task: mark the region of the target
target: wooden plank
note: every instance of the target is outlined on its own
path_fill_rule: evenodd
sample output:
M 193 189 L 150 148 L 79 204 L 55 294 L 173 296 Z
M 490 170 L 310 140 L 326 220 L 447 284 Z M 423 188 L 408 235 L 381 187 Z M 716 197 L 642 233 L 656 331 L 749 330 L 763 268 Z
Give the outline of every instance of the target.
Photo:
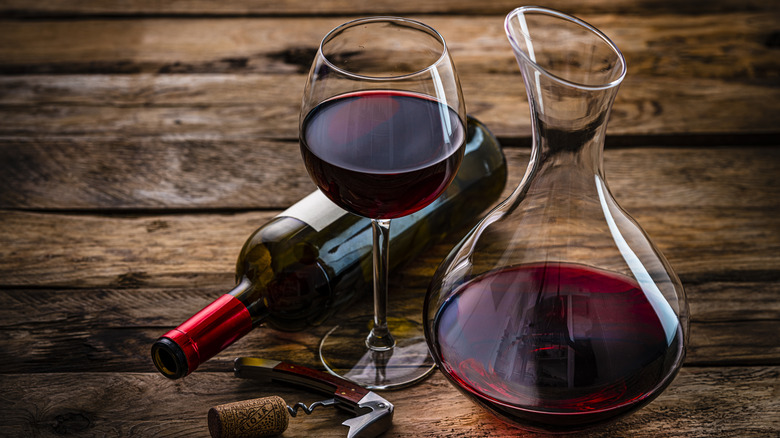
M 91 328 L 110 329 L 140 329 L 153 328 L 161 331 L 179 324 L 231 288 L 233 280 L 227 277 L 223 283 L 200 287 L 173 288 L 148 286 L 119 288 L 51 289 L 47 288 L 35 289 L 12 288 L 0 290 L 0 330 L 33 330 L 40 329 L 55 330 L 58 326 L 71 332 L 82 332 Z M 718 324 L 765 320 L 780 320 L 780 282 L 770 279 L 763 281 L 706 281 L 702 283 L 684 283 L 694 324 L 716 328 Z M 404 280 L 394 282 L 393 315 L 402 312 L 411 314 L 425 288 L 425 279 L 411 279 L 402 272 L 399 276 Z M 368 309 L 370 299 L 366 296 L 351 313 L 360 314 Z M 281 335 L 272 330 L 273 335 L 259 334 L 258 339 Z M 415 302 L 408 307 L 400 302 L 408 300 Z M 770 342 L 777 342 L 777 337 L 771 337 Z M 698 338 L 703 331 L 693 336 Z M 737 332 L 730 336 L 740 336 Z
M 181 139 L 172 136 L 167 138 L 0 138 L 0 208 L 89 210 L 136 209 L 256 209 L 261 208 L 284 209 L 315 189 L 305 171 L 297 142 L 257 140 Z M 734 207 L 775 209 L 780 205 L 780 187 L 775 183 L 780 170 L 780 148 L 737 146 L 711 149 L 676 147 L 606 148 L 604 156 L 607 180 L 618 201 L 631 212 L 634 208 Z M 510 176 L 504 195 L 509 194 L 520 182 L 529 158 L 528 148 L 504 148 Z
M 17 212 L 3 212 L 0 217 L 0 286 L 17 287 L 28 285 L 59 287 L 94 287 L 131 286 L 192 287 L 228 283 L 232 277 L 233 264 L 242 244 L 252 231 L 273 216 L 275 212 L 255 212 L 230 215 L 160 215 L 127 218 Z M 634 208 L 633 215 L 650 235 L 684 280 L 700 282 L 709 275 L 722 282 L 754 276 L 775 278 L 780 260 L 780 218 L 775 209 L 735 208 L 731 207 L 701 208 L 692 206 L 681 208 Z M 449 248 L 441 246 L 422 254 L 419 268 L 411 269 L 406 274 L 428 279 Z
M 99 136 L 116 137 L 161 136 L 169 138 L 213 139 L 297 139 L 301 92 L 306 81 L 305 75 L 242 74 L 164 75 L 134 74 L 130 75 L 57 75 L 0 77 L 0 136 Z M 630 75 L 623 84 L 615 101 L 608 128 L 608 135 L 777 133 L 776 116 L 780 109 L 780 88 L 769 82 L 763 85 L 723 79 L 658 77 L 639 77 Z M 529 137 L 531 132 L 529 111 L 522 80 L 519 73 L 463 73 L 461 79 L 468 111 L 488 125 L 501 138 Z
M 4 432 L 14 436 L 58 436 L 64 433 L 77 433 L 93 435 L 209 437 L 205 415 L 210 407 L 222 403 L 270 395 L 280 395 L 290 404 L 301 401 L 308 404 L 321 399 L 319 395 L 274 384 L 265 385 L 233 378 L 227 373 L 197 373 L 182 380 L 171 381 L 152 373 L 48 373 L 0 375 L 0 406 L 4 413 Z M 630 436 L 639 438 L 660 436 L 685 438 L 719 436 L 762 437 L 774 435 L 780 426 L 780 402 L 777 397 L 779 367 L 722 368 L 683 368 L 670 387 L 649 405 L 615 424 L 583 434 L 588 437 Z M 422 383 L 409 389 L 382 393 L 395 407 L 394 425 L 383 437 L 426 437 L 455 436 L 484 437 L 507 436 L 537 436 L 506 425 L 478 408 L 451 386 L 438 373 Z M 309 416 L 300 416 L 291 420 L 286 436 L 344 437 L 347 428 L 339 425 L 349 415 L 332 409 L 322 409 Z
M 92 139 L 32 140 L 26 138 L 11 142 L 0 141 L 0 205 L 7 208 L 124 209 L 151 208 L 160 209 L 223 208 L 285 208 L 316 189 L 306 173 L 297 142 L 185 140 L 136 139 L 96 140 Z
M 128 15 L 312 15 L 333 14 L 350 15 L 429 14 L 503 15 L 519 5 L 515 0 L 497 0 L 480 4 L 467 0 L 437 0 L 421 3 L 408 0 L 384 0 L 355 2 L 346 0 L 330 0 L 313 3 L 302 0 L 287 0 L 283 2 L 270 2 L 259 0 L 227 1 L 205 0 L 183 0 L 161 4 L 152 0 L 139 0 L 116 2 L 101 0 L 70 2 L 47 0 L 30 3 L 23 0 L 5 0 L 0 6 L 0 14 L 11 16 L 31 16 Z M 576 14 L 597 12 L 638 14 L 723 12 L 747 10 L 776 10 L 771 2 L 752 0 L 720 0 L 716 2 L 697 0 L 680 3 L 669 1 L 635 2 L 628 0 L 605 1 L 601 0 L 550 0 L 544 6 Z
M 9 289 L 0 291 L 1 316 L 0 333 L 4 340 L 0 355 L 0 374 L 21 373 L 102 371 L 107 372 L 153 372 L 148 350 L 157 338 L 184 321 L 228 289 L 230 282 L 223 289 L 207 288 L 171 289 L 167 288 L 50 290 Z M 721 303 L 716 312 L 724 313 L 735 307 L 736 312 L 730 320 L 717 322 L 699 321 L 707 315 L 693 313 L 686 362 L 687 366 L 724 366 L 772 365 L 780 363 L 780 339 L 775 335 L 780 317 L 776 286 L 762 284 L 750 303 L 764 309 L 753 313 L 732 294 L 730 303 Z M 234 357 L 260 354 L 301 363 L 316 362 L 318 341 L 337 321 L 333 318 L 322 325 L 299 332 L 283 332 L 264 327 L 256 330 L 199 367 L 200 371 L 229 371 Z M 393 282 L 390 316 L 409 318 L 420 321 L 425 281 L 418 280 L 415 286 Z M 366 291 L 358 305 L 339 313 L 339 318 L 364 316 L 368 323 L 371 310 L 370 293 Z M 689 298 L 693 312 L 704 305 L 709 296 L 692 289 Z M 52 361 L 52 357 L 69 357 L 67 361 Z M 744 285 L 738 285 L 737 290 L 747 289 Z
M 0 216 L 2 232 L 0 281 L 5 285 L 20 283 L 31 285 L 55 284 L 80 287 L 91 285 L 139 286 L 147 284 L 162 286 L 169 284 L 194 287 L 232 282 L 235 259 L 245 239 L 258 227 L 274 216 L 276 212 L 259 212 L 231 215 L 167 215 L 137 218 L 108 218 L 104 217 L 37 214 L 3 212 Z
M 322 37 L 331 29 L 349 18 L 337 17 L 287 18 L 176 19 L 168 18 L 54 21 L 2 21 L 3 31 L 0 35 L 0 71 L 6 74 L 21 73 L 224 73 L 228 72 L 286 74 L 308 72 L 312 58 Z M 778 62 L 774 38 L 778 15 L 742 12 L 729 14 L 659 15 L 638 15 L 595 14 L 587 17 L 591 23 L 611 37 L 627 58 L 630 76 L 727 79 L 748 83 L 777 82 Z M 460 74 L 485 73 L 518 73 L 517 67 L 504 31 L 503 16 L 430 16 L 421 18 L 440 32 L 447 41 Z
M 764 277 L 763 281 L 756 278 L 741 281 L 735 280 L 729 281 L 707 280 L 697 283 L 693 281 L 686 281 L 684 285 L 689 304 L 692 319 L 697 322 L 708 323 L 721 323 L 731 321 L 764 320 L 780 319 L 777 312 L 780 311 L 780 279 Z
M 296 138 L 300 95 L 315 47 L 322 35 L 344 17 L 308 19 L 303 27 L 300 19 L 174 19 L 6 22 L 0 38 L 0 69 L 6 73 L 102 73 L 86 76 L 4 77 L 0 83 L 0 135 L 168 135 L 285 138 Z M 765 14 L 742 14 L 730 15 L 631 17 L 598 14 L 593 22 L 613 36 L 628 58 L 630 73 L 617 98 L 610 124 L 610 134 L 775 132 L 779 98 L 776 73 L 779 67 L 771 41 L 775 21 Z M 528 136 L 530 129 L 522 83 L 498 17 L 429 17 L 432 24 L 451 36 L 450 45 L 462 78 L 469 110 L 502 137 Z M 196 77 L 181 74 L 160 76 L 156 73 L 199 73 Z M 141 73 L 153 74 L 102 76 L 106 73 Z

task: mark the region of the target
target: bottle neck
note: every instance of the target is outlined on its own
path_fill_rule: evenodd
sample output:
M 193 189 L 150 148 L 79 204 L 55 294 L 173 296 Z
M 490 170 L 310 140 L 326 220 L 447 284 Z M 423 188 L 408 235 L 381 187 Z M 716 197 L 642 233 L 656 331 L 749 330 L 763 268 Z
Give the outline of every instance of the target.
M 174 379 L 190 374 L 201 364 L 252 330 L 252 319 L 246 306 L 234 295 L 251 288 L 251 282 L 245 278 L 230 294 L 225 294 L 156 341 L 152 348 L 152 356 L 157 367 L 165 376 Z

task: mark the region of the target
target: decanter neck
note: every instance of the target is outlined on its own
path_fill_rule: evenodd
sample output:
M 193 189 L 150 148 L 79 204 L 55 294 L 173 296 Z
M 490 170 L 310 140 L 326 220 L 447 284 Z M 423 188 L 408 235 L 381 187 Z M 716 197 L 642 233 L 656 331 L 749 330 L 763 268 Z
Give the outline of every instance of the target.
M 557 197 L 543 195 L 546 203 L 557 202 L 569 203 L 571 199 L 595 196 L 595 175 L 601 180 L 606 180 L 603 168 L 603 151 L 605 136 L 610 110 L 619 85 L 602 88 L 578 87 L 564 82 L 551 75 L 540 73 L 538 65 L 528 62 L 521 58 L 520 62 L 530 107 L 533 143 L 531 158 L 524 176 L 515 193 L 518 200 L 532 193 L 546 193 L 554 188 Z
M 534 143 L 534 158 L 543 163 L 553 160 L 562 159 L 581 164 L 601 174 L 601 157 L 609 112 L 619 86 L 626 74 L 625 58 L 614 43 L 596 28 L 574 17 L 536 7 L 523 7 L 506 16 L 505 29 L 522 74 L 531 109 Z
M 603 175 L 603 148 L 609 112 L 617 88 L 607 91 L 603 90 L 598 92 L 580 93 L 579 102 L 566 102 L 554 95 L 550 89 L 546 93 L 528 92 L 531 111 L 533 145 L 532 158 L 537 166 L 556 165 L 566 164 L 580 167 L 582 172 Z

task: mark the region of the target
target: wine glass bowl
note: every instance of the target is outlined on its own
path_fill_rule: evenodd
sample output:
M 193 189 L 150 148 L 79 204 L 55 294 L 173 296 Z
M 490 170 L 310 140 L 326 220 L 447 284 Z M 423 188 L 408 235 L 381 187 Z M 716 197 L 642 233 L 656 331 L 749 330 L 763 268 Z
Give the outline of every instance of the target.
M 439 123 L 439 105 L 436 101 L 411 93 L 380 90 L 349 93 L 327 101 L 310 112 L 303 124 L 301 139 L 301 152 L 310 175 L 320 189 L 334 202 L 350 212 L 373 219 L 390 219 L 408 215 L 428 205 L 442 193 L 453 179 L 462 159 L 465 134 L 456 114 L 449 110 L 444 123 Z M 444 132 L 445 123 L 454 127 L 451 132 Z M 374 147 L 377 140 L 387 147 Z
M 373 234 L 374 316 L 353 321 L 343 321 L 326 335 L 320 346 L 321 361 L 329 371 L 372 389 L 398 388 L 417 382 L 433 370 L 434 362 L 428 353 L 420 323 L 401 319 L 395 334 L 387 314 L 388 241 L 391 219 L 407 216 L 429 205 L 450 185 L 463 159 L 466 136 L 466 114 L 459 82 L 444 39 L 437 31 L 418 21 L 396 17 L 372 17 L 352 21 L 335 28 L 323 38 L 312 65 L 303 95 L 300 122 L 300 149 L 306 169 L 314 183 L 335 204 L 355 214 L 371 219 Z

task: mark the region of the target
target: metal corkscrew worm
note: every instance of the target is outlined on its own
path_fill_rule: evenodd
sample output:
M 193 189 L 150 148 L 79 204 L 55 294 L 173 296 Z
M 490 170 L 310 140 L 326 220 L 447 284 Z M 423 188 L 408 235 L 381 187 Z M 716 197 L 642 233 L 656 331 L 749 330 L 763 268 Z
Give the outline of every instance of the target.
M 292 407 L 288 405 L 286 406 L 289 413 L 291 417 L 296 417 L 298 413 L 298 410 L 303 410 L 309 416 L 315 408 L 322 406 L 332 406 L 336 403 L 335 399 L 330 399 L 328 400 L 315 402 L 308 406 L 301 402 L 297 403 Z

